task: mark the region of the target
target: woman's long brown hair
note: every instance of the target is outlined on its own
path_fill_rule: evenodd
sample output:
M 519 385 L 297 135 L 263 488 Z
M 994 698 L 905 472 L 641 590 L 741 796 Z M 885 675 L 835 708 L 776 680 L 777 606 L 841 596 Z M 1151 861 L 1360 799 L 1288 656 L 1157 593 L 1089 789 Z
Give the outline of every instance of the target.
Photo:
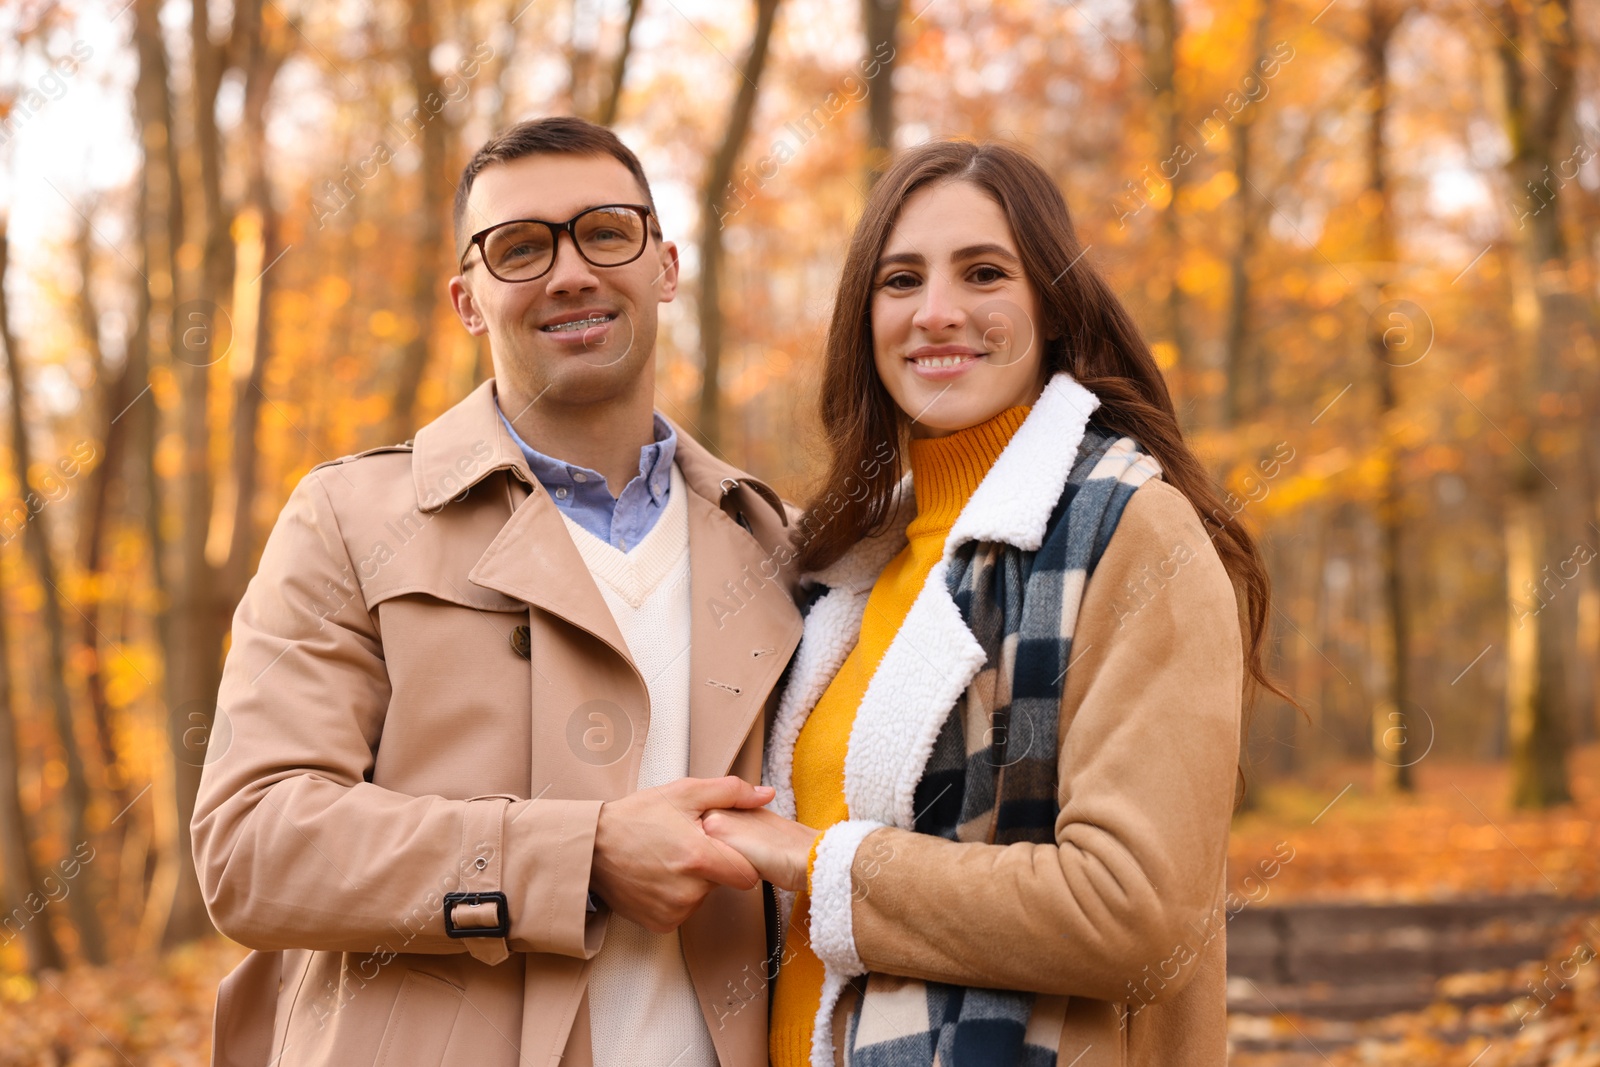
M 1256 543 L 1226 505 L 1209 473 L 1184 441 L 1164 378 L 1133 320 L 1095 268 L 1085 258 L 1062 193 L 1044 169 L 1021 151 L 1003 144 L 942 141 L 919 146 L 902 154 L 874 186 L 847 252 L 827 340 L 820 401 L 821 421 L 830 455 L 827 472 L 800 525 L 799 566 L 812 572 L 838 559 L 852 544 L 885 528 L 893 489 L 901 477 L 905 420 L 876 373 L 870 311 L 877 262 L 907 197 L 932 183 L 958 180 L 972 183 L 993 198 L 1006 215 L 1040 311 L 1046 373 L 1067 372 L 1102 401 L 1090 422 L 1105 431 L 1131 437 L 1160 463 L 1166 481 L 1188 497 L 1205 526 L 1238 595 L 1246 674 L 1246 708 L 1264 688 L 1294 703 L 1264 670 L 1263 646 L 1270 601 L 1270 580 Z M 886 441 L 894 447 L 891 462 L 877 462 Z M 848 486 L 865 484 L 866 492 L 849 491 Z

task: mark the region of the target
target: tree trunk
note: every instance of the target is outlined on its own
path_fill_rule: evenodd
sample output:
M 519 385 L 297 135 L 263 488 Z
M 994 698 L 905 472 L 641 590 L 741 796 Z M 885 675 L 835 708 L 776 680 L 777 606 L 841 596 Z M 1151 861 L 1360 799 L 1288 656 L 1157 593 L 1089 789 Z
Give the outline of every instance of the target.
M 1182 103 L 1176 86 L 1177 44 L 1181 30 L 1174 0 L 1140 0 L 1139 9 L 1148 80 L 1153 83 L 1153 107 L 1158 136 L 1158 176 L 1168 184 L 1169 200 L 1161 215 L 1166 258 L 1165 339 L 1171 347 L 1171 363 L 1168 372 L 1179 386 L 1180 396 L 1188 391 L 1186 354 L 1188 343 L 1184 320 L 1183 294 L 1179 281 L 1184 246 L 1180 227 L 1179 196 L 1185 181 L 1186 147 L 1180 151 L 1183 140 Z
M 157 645 L 164 650 L 172 647 L 170 593 L 162 530 L 163 480 L 156 468 L 157 443 L 161 430 L 161 415 L 150 386 L 155 352 L 171 349 L 178 279 L 177 254 L 182 242 L 183 188 L 179 173 L 169 70 L 159 19 L 160 0 L 134 0 L 134 43 L 139 61 L 134 90 L 134 119 L 144 162 L 138 174 L 137 246 L 140 272 L 145 284 L 136 287 L 134 324 L 130 336 L 126 373 L 134 394 L 114 419 L 127 425 L 130 452 L 126 467 L 130 507 L 141 515 L 148 573 L 151 628 Z M 171 907 L 173 876 L 161 889 L 159 861 L 152 875 L 149 857 L 161 855 L 156 830 L 171 825 L 160 797 L 153 797 L 148 814 L 129 814 L 135 830 L 123 839 L 124 850 L 135 838 L 144 854 L 136 870 L 129 866 L 138 857 L 125 852 L 121 865 L 119 907 L 139 905 L 140 917 L 132 924 L 139 947 L 157 945 Z M 164 769 L 158 761 L 156 775 L 160 778 Z
M 1404 587 L 1403 492 L 1400 473 L 1405 456 L 1396 436 L 1396 365 L 1408 361 L 1407 343 L 1416 338 L 1393 331 L 1406 326 L 1390 322 L 1384 306 L 1391 292 L 1387 284 L 1397 258 L 1392 199 L 1384 137 L 1389 108 L 1387 51 L 1404 13 L 1382 0 L 1369 0 L 1363 52 L 1368 108 L 1366 205 L 1370 213 L 1372 260 L 1385 275 L 1376 290 L 1379 313 L 1368 329 L 1368 342 L 1376 370 L 1384 483 L 1377 509 L 1379 531 L 1383 613 L 1385 685 L 1380 687 L 1371 712 L 1375 778 L 1380 788 L 1409 793 L 1414 791 L 1412 767 L 1428 742 L 1422 735 L 1412 736 L 1410 670 L 1410 624 Z
M 597 123 L 608 127 L 615 123 L 620 108 L 620 100 L 625 83 L 626 72 L 631 53 L 633 31 L 641 11 L 643 0 L 629 0 L 629 6 L 618 52 L 612 64 L 606 94 L 598 110 Z
M 431 0 L 408 0 L 406 59 L 416 108 L 407 122 L 422 122 L 418 139 L 420 180 L 412 253 L 415 257 L 408 296 L 411 335 L 403 345 L 387 436 L 392 441 L 408 440 L 415 431 L 417 396 L 426 370 L 432 335 L 431 325 L 442 287 L 443 216 L 450 190 L 445 177 L 449 130 L 442 106 L 434 114 L 428 102 L 442 104 L 443 98 L 439 80 L 431 68 L 430 57 L 436 43 Z
M 110 523 L 112 490 L 117 487 L 125 446 L 127 423 L 117 417 L 133 399 L 130 376 L 133 338 L 121 366 L 115 372 L 106 366 L 100 336 L 98 313 L 93 301 L 92 229 L 86 221 L 76 236 L 75 245 L 81 285 L 75 301 L 79 330 L 96 372 L 96 398 L 94 416 L 98 424 L 99 455 L 93 470 L 85 476 L 87 482 L 84 503 L 80 510 L 78 560 L 80 570 L 95 589 L 88 601 L 79 605 L 78 641 L 86 653 L 85 686 L 91 708 L 99 754 L 104 770 L 106 786 L 118 811 L 124 810 L 132 798 L 120 770 L 101 660 L 100 636 L 105 594 L 100 574 L 104 544 Z
M 227 356 L 231 322 L 222 302 L 231 294 L 234 248 L 221 185 L 222 153 L 215 112 L 217 94 L 228 64 L 229 44 L 211 39 L 207 4 L 197 0 L 191 4 L 190 46 L 193 76 L 190 115 L 193 151 L 185 177 L 199 188 L 199 211 L 185 217 L 185 243 L 200 250 L 198 268 L 179 279 L 179 290 L 187 295 L 174 317 L 170 364 L 179 395 L 178 421 L 182 460 L 176 483 L 178 530 L 166 647 L 167 741 L 173 758 L 171 779 L 157 779 L 156 797 L 159 856 L 156 879 L 141 931 L 144 943 L 164 948 L 205 935 L 212 929 L 198 886 L 189 825 L 203 760 L 192 756 L 196 739 L 209 735 L 221 671 L 222 628 L 217 625 L 218 575 L 206 557 L 214 490 L 210 461 L 210 412 L 212 367 Z M 235 17 L 235 28 L 249 17 L 242 12 Z
M 721 307 L 721 274 L 724 260 L 723 213 L 734 168 L 749 131 L 780 0 L 756 0 L 756 24 L 720 145 L 708 170 L 701 203 L 701 238 L 700 287 L 698 313 L 703 363 L 697 430 L 703 443 L 716 450 L 720 445 L 721 404 L 719 378 L 723 341 L 723 319 Z
M 273 203 L 268 166 L 267 107 L 275 80 L 287 56 L 287 39 L 269 41 L 259 21 L 251 22 L 241 52 L 245 86 L 241 134 L 247 186 L 245 206 L 235 227 L 244 235 L 240 256 L 241 268 L 248 259 L 253 282 L 235 289 L 236 329 L 232 368 L 235 393 L 230 481 L 233 491 L 225 550 L 215 553 L 222 571 L 218 625 L 225 628 L 248 583 L 256 547 L 252 512 L 259 480 L 259 449 L 257 444 L 266 370 L 272 355 L 271 304 L 277 276 L 271 269 L 283 253 L 278 214 Z
M 897 31 L 904 0 L 861 0 L 866 51 L 868 106 L 868 176 L 869 188 L 887 167 L 892 151 L 895 126 L 893 76 L 897 54 Z
M 1507 637 L 1507 684 L 1508 724 L 1513 806 L 1524 808 L 1543 808 L 1571 800 L 1566 771 L 1567 738 L 1560 706 L 1561 691 L 1548 688 L 1558 679 L 1548 670 L 1555 638 L 1545 620 L 1553 618 L 1555 613 L 1543 609 L 1525 587 L 1538 584 L 1527 576 L 1537 576 L 1546 540 L 1539 490 L 1526 483 L 1539 476 L 1530 470 L 1514 488 L 1508 505 L 1507 528 L 1508 595 L 1514 607 Z
M 1250 330 L 1249 267 L 1255 244 L 1254 223 L 1255 213 L 1250 202 L 1251 160 L 1249 127 L 1237 121 L 1230 131 L 1232 164 L 1237 185 L 1231 197 L 1236 240 L 1229 258 L 1229 289 L 1225 328 L 1225 350 L 1224 391 L 1222 399 L 1221 424 L 1224 428 L 1234 427 L 1244 417 L 1248 404 L 1245 377 L 1248 364 L 1247 349 Z
M 1229 264 L 1230 285 L 1225 332 L 1226 367 L 1221 417 L 1223 427 L 1233 427 L 1247 415 L 1259 398 L 1247 394 L 1245 375 L 1252 372 L 1248 351 L 1252 326 L 1250 319 L 1250 267 L 1255 248 L 1257 212 L 1254 203 L 1258 195 L 1253 185 L 1252 127 L 1259 114 L 1259 104 L 1251 103 L 1235 117 L 1229 131 L 1236 188 L 1231 197 L 1236 238 Z M 1263 0 L 1253 30 L 1252 55 L 1265 58 L 1272 8 L 1271 0 Z
M 129 355 L 129 375 L 140 387 L 122 416 L 130 422 L 129 436 L 135 440 L 153 597 L 153 619 L 161 647 L 169 647 L 170 610 L 167 605 L 169 589 L 161 535 L 161 479 L 155 468 L 156 443 L 160 428 L 159 411 L 148 389 L 156 346 L 170 347 L 177 288 L 177 252 L 182 243 L 183 193 L 173 129 L 173 104 L 169 89 L 169 68 L 158 18 L 161 0 L 135 0 L 135 41 L 140 61 L 134 96 L 135 112 L 143 159 L 140 175 L 141 214 L 138 221 L 142 273 L 147 282 L 137 293 L 137 320 Z
M 1559 624 L 1562 613 L 1548 608 L 1552 598 L 1576 594 L 1549 573 L 1564 557 L 1567 540 L 1559 535 L 1561 511 L 1552 475 L 1561 474 L 1561 457 L 1548 442 L 1554 435 L 1535 432 L 1544 420 L 1533 418 L 1541 394 L 1562 388 L 1561 356 L 1574 328 L 1587 318 L 1569 275 L 1568 251 L 1559 222 L 1560 202 L 1537 198 L 1517 221 L 1521 261 L 1511 273 L 1515 287 L 1520 358 L 1507 361 L 1511 387 L 1503 391 L 1514 404 L 1511 435 L 1518 448 L 1511 460 L 1506 528 L 1508 600 L 1507 727 L 1514 806 L 1544 808 L 1570 800 L 1566 760 L 1568 744 L 1564 635 Z M 1545 0 L 1528 19 L 1530 34 L 1510 2 L 1495 10 L 1501 115 L 1513 151 L 1505 166 L 1515 198 L 1539 187 L 1560 164 L 1557 153 L 1565 148 L 1572 121 L 1576 55 L 1570 0 Z M 1524 68 L 1524 54 L 1536 53 L 1541 75 L 1535 82 Z
M 13 697 L 16 687 L 12 684 L 6 606 L 0 600 L 0 860 L 4 891 L 0 903 L 5 909 L 4 944 L 19 935 L 23 941 L 25 968 L 30 975 L 47 968 L 60 969 L 64 958 L 46 917 L 34 915 L 26 899 L 45 900 L 48 896 L 38 878 L 30 850 L 30 833 L 20 794 L 20 756 Z M 18 919 L 21 927 L 12 932 Z
M 46 658 L 43 668 L 66 773 L 62 794 L 68 851 L 92 843 L 87 821 L 89 794 L 86 772 L 77 737 L 72 704 L 66 681 L 66 630 L 60 607 L 60 593 L 51 546 L 50 530 L 55 518 L 45 505 L 23 524 L 22 543 L 41 587 L 41 611 L 45 628 Z M 9 258 L 7 220 L 0 216 L 0 345 L 6 353 L 9 381 L 12 452 L 19 493 L 30 496 L 28 472 L 33 464 L 25 416 L 26 369 L 10 325 L 7 299 L 4 288 Z M 78 932 L 82 956 L 91 963 L 103 963 L 106 958 L 104 933 L 98 913 L 99 892 L 93 870 L 83 870 L 68 900 L 68 908 Z

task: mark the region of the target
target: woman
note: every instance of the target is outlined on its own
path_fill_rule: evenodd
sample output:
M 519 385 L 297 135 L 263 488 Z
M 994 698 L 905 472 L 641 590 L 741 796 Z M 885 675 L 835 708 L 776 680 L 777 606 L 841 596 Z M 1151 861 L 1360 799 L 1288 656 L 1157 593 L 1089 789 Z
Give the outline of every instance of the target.
M 1257 552 L 1182 439 L 1162 376 L 1127 313 L 1086 260 L 1060 193 L 1039 165 L 1006 145 L 931 143 L 906 153 L 875 186 L 848 252 L 827 346 L 821 412 L 831 451 L 826 493 L 802 520 L 800 564 L 814 599 L 769 742 L 766 780 L 778 790 L 771 810 L 707 813 L 704 831 L 738 849 L 782 892 L 784 941 L 771 1004 L 772 1067 L 1131 1064 L 1194 1067 L 1225 1063 L 1224 867 L 1245 686 L 1270 686 L 1260 662 L 1268 583 Z

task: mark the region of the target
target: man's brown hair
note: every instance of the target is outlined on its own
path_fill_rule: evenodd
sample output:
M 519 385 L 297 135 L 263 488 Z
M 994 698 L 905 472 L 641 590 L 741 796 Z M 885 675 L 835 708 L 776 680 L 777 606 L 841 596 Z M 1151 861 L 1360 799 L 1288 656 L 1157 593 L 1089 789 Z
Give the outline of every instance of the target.
M 478 174 L 488 166 L 538 154 L 609 155 L 623 164 L 636 179 L 644 196 L 644 203 L 651 208 L 650 230 L 659 240 L 661 233 L 649 184 L 637 156 L 609 129 L 577 117 L 558 116 L 520 122 L 495 134 L 479 148 L 464 168 L 456 192 L 453 209 L 455 244 L 459 256 L 465 253 L 464 245 L 471 232 L 465 229 L 466 209 L 471 189 Z

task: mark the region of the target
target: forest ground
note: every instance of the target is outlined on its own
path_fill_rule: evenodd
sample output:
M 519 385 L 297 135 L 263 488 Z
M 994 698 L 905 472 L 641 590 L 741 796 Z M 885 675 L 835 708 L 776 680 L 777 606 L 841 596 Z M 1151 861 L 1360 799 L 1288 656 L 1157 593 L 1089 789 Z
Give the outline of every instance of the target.
M 1400 797 L 1375 792 L 1370 765 L 1331 765 L 1292 780 L 1259 787 L 1254 809 L 1238 816 L 1230 844 L 1229 886 L 1239 899 L 1270 907 L 1315 902 L 1417 903 L 1499 896 L 1550 895 L 1582 900 L 1600 900 L 1600 744 L 1577 750 L 1569 767 L 1574 803 L 1540 813 L 1511 811 L 1506 766 L 1431 758 L 1416 765 L 1416 794 Z M 1439 1004 L 1357 1024 L 1288 1017 L 1231 1019 L 1230 1031 L 1235 1038 L 1277 1036 L 1303 1047 L 1300 1052 L 1238 1053 L 1230 1061 L 1238 1067 L 1374 1064 L 1421 1067 L 1600 1067 L 1600 967 L 1591 961 L 1600 940 L 1599 909 L 1571 920 L 1552 940 L 1545 961 L 1449 976 L 1438 982 Z M 1462 1009 L 1445 1002 L 1446 995 L 1504 991 L 1504 1000 Z M 1556 970 L 1576 971 L 1570 981 L 1548 981 Z
M 1253 808 L 1237 817 L 1230 846 L 1230 887 L 1245 908 L 1331 901 L 1423 902 L 1489 895 L 1551 894 L 1587 899 L 1600 898 L 1600 744 L 1577 751 L 1571 765 L 1575 803 L 1539 814 L 1510 811 L 1505 766 L 1432 758 L 1416 766 L 1416 795 L 1396 798 L 1374 791 L 1369 765 L 1329 765 L 1289 781 L 1254 786 Z M 20 975 L 0 976 L 0 1067 L 202 1067 L 206 1063 L 215 984 L 245 954 L 243 948 L 218 937 L 160 957 L 45 974 L 39 981 Z M 1508 990 L 1507 1002 L 1462 1010 L 1445 1005 L 1357 1024 L 1280 1017 L 1233 1020 L 1234 1037 L 1282 1034 L 1306 1047 L 1300 1052 L 1238 1052 L 1231 1061 L 1239 1067 L 1379 1064 L 1424 1067 L 1600 1067 L 1600 966 L 1587 965 L 1519 1029 L 1515 1022 L 1534 1002 L 1515 1000 L 1515 991 L 1538 978 L 1539 963 L 1504 971 L 1454 976 L 1439 983 L 1441 992 L 1479 987 Z M 1577 942 L 1600 943 L 1600 922 L 1593 917 L 1572 924 L 1550 947 L 1549 962 L 1567 958 Z

